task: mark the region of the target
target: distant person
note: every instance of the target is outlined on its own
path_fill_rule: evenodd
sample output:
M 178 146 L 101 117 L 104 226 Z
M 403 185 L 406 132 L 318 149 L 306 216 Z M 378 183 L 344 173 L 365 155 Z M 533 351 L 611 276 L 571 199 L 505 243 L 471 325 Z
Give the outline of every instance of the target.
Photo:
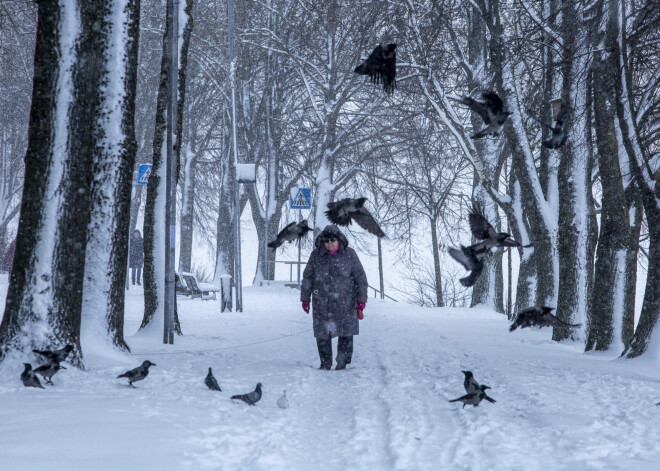
M 311 254 L 304 271 L 301 289 L 301 298 L 303 310 L 309 314 L 310 300 L 313 308 L 313 327 L 321 362 L 320 369 L 330 370 L 332 366 L 332 338 L 338 337 L 336 364 L 336 370 L 343 370 L 351 362 L 353 351 L 353 336 L 359 334 L 359 320 L 363 319 L 363 311 L 366 306 L 368 287 L 366 275 L 356 252 L 348 246 L 348 241 L 336 225 L 327 225 L 315 240 L 315 248 Z
M 139 230 L 135 230 L 129 242 L 129 266 L 131 269 L 131 276 L 132 284 L 135 285 L 137 280 L 137 285 L 141 285 L 141 275 L 144 258 L 144 254 L 143 239 Z

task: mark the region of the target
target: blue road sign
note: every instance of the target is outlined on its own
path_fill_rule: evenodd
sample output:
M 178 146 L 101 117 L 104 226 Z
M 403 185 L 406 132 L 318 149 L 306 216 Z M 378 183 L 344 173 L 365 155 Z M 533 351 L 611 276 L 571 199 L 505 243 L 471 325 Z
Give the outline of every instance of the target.
M 144 185 L 148 184 L 149 178 L 151 174 L 152 170 L 152 164 L 140 164 L 139 168 L 138 173 L 137 183 L 140 184 Z
M 290 205 L 291 209 L 311 209 L 311 188 L 292 188 L 290 195 Z

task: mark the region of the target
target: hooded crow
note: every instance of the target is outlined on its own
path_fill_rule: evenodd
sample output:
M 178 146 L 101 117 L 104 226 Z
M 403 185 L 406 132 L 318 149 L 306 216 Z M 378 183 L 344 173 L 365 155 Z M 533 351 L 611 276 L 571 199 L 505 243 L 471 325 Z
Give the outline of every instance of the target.
M 469 214 L 469 223 L 472 234 L 476 239 L 483 240 L 471 247 L 477 255 L 498 247 L 522 247 L 527 248 L 532 246 L 532 244 L 523 246 L 518 242 L 514 240 L 510 234 L 503 232 L 498 233 L 488 221 L 484 215 L 484 208 L 476 205 L 475 204 Z
M 371 77 L 371 81 L 375 84 L 382 82 L 385 92 L 392 94 L 396 86 L 396 49 L 397 45 L 394 42 L 385 47 L 378 45 L 364 62 L 354 69 L 354 72 L 361 75 L 366 75 Z
M 28 363 L 24 363 L 25 368 L 20 377 L 25 387 L 32 387 L 45 389 L 41 384 L 38 378 L 32 369 L 32 365 Z
M 487 127 L 477 133 L 471 136 L 474 140 L 488 135 L 499 136 L 502 127 L 511 112 L 504 110 L 504 105 L 502 99 L 493 91 L 481 94 L 486 102 L 480 102 L 466 96 L 460 101 L 469 107 L 474 112 L 480 115 Z
M 65 360 L 68 355 L 73 349 L 73 345 L 68 345 L 58 350 L 50 351 L 52 350 L 33 350 L 33 352 L 39 354 L 43 356 L 51 363 L 60 363 Z
M 59 363 L 50 363 L 40 366 L 33 371 L 42 376 L 45 380 L 47 384 L 53 385 L 52 378 L 58 371 L 62 369 L 67 369 L 64 367 L 59 365 Z
M 275 240 L 268 243 L 268 246 L 274 249 L 278 248 L 286 241 L 292 242 L 295 240 L 300 241 L 308 232 L 312 230 L 308 225 L 307 220 L 302 220 L 300 223 L 292 222 L 279 232 Z
M 567 329 L 580 327 L 582 324 L 569 324 L 562 321 L 551 313 L 554 309 L 550 307 L 542 307 L 534 306 L 523 310 L 518 313 L 515 320 L 510 327 L 510 331 L 512 332 L 518 328 L 537 327 L 548 327 L 563 328 Z
M 147 360 L 146 360 L 138 367 L 123 373 L 116 378 L 126 377 L 129 381 L 129 386 L 135 388 L 133 383 L 144 379 L 149 375 L 149 366 L 157 366 L 157 365 Z
M 466 287 L 473 286 L 483 270 L 484 266 L 483 260 L 477 257 L 477 253 L 472 246 L 468 247 L 461 245 L 459 249 L 452 247 L 448 249 L 449 254 L 457 261 L 463 265 L 465 269 L 471 272 L 467 277 L 462 278 L 459 280 L 462 285 Z
M 334 224 L 341 226 L 348 226 L 353 220 L 365 230 L 378 237 L 387 237 L 376 221 L 364 205 L 368 198 L 361 197 L 355 199 L 351 198 L 347 198 L 334 202 L 328 202 L 328 209 L 325 213 L 329 220 Z
M 480 385 L 477 392 L 467 394 L 454 400 L 450 400 L 449 402 L 463 402 L 463 408 L 467 405 L 472 405 L 476 407 L 480 404 L 483 399 L 486 399 L 493 403 L 497 401 L 487 396 L 485 389 L 492 389 L 485 385 Z
M 541 143 L 548 149 L 558 149 L 566 142 L 567 137 L 564 131 L 564 124 L 568 116 L 568 107 L 565 101 L 562 100 L 559 111 L 555 119 L 555 125 L 553 126 L 543 121 L 535 115 L 529 110 L 528 111 L 533 118 L 543 126 L 549 128 L 552 132 L 551 137 Z

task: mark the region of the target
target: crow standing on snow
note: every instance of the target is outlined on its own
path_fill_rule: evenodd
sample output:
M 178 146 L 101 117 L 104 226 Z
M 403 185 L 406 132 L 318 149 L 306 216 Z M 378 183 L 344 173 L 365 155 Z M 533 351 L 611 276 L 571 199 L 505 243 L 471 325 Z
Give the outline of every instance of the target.
M 249 393 L 240 395 L 235 395 L 230 398 L 240 400 L 250 405 L 254 405 L 261 399 L 262 393 L 262 383 L 257 383 L 255 390 Z
M 504 105 L 502 99 L 493 91 L 481 94 L 486 102 L 480 102 L 466 96 L 460 101 L 469 107 L 474 112 L 480 115 L 484 122 L 486 127 L 479 132 L 471 136 L 474 139 L 485 137 L 486 135 L 498 136 L 505 121 L 512 112 L 504 111 Z
M 146 360 L 138 367 L 128 371 L 118 376 L 117 378 L 126 377 L 129 381 L 129 386 L 135 388 L 133 383 L 144 379 L 149 375 L 149 366 L 157 366 L 157 365 Z
M 471 371 L 461 371 L 465 374 L 464 383 L 464 388 L 468 394 L 472 394 L 477 393 L 481 391 L 481 386 L 475 379 Z M 490 402 L 495 403 L 496 401 L 485 394 L 483 398 Z M 490 387 L 486 386 L 484 387 L 490 390 Z
M 395 78 L 396 74 L 396 43 L 390 43 L 385 48 L 381 45 L 378 45 L 365 61 L 355 68 L 354 72 L 358 74 L 370 76 L 373 83 L 377 84 L 382 81 L 384 89 L 387 93 L 393 93 L 396 86 Z
M 467 247 L 461 245 L 460 250 L 452 247 L 448 249 L 449 254 L 457 261 L 463 265 L 466 270 L 470 271 L 469 275 L 459 280 L 462 285 L 466 287 L 473 286 L 483 270 L 484 264 L 483 260 L 476 256 L 478 255 L 473 248 L 473 246 Z
M 210 389 L 216 391 L 222 391 L 215 377 L 213 376 L 211 367 L 209 367 L 207 377 L 206 375 L 205 381 L 205 385 Z
M 478 254 L 483 253 L 497 247 L 522 247 L 527 248 L 532 246 L 532 244 L 523 246 L 512 238 L 510 234 L 503 232 L 496 232 L 495 228 L 490 224 L 484 215 L 483 207 L 476 206 L 475 204 L 469 214 L 469 222 L 472 235 L 477 239 L 482 241 L 470 247 Z
M 472 372 L 463 370 L 465 376 L 464 381 L 464 387 L 467 394 L 475 393 L 479 391 L 480 387 L 479 383 L 475 380 Z
M 40 366 L 33 371 L 42 376 L 45 380 L 47 384 L 53 385 L 52 378 L 58 371 L 62 369 L 67 369 L 64 367 L 59 365 L 59 363 L 50 363 Z
M 268 246 L 275 249 L 282 245 L 286 241 L 292 242 L 295 240 L 300 241 L 308 232 L 312 230 L 308 225 L 307 220 L 302 220 L 300 223 L 292 222 L 279 232 L 275 240 L 268 243 Z
M 488 396 L 485 391 L 487 389 L 492 389 L 485 385 L 480 385 L 477 392 L 467 394 L 454 400 L 450 400 L 449 402 L 463 402 L 463 408 L 467 405 L 472 405 L 476 407 L 480 404 L 483 399 L 489 400 L 491 403 L 497 402 Z
M 561 101 L 560 109 L 555 119 L 555 127 L 543 121 L 528 110 L 532 117 L 543 126 L 548 127 L 552 132 L 552 136 L 548 139 L 542 142 L 545 147 L 551 149 L 557 149 L 565 143 L 567 137 L 564 132 L 564 124 L 568 116 L 568 107 L 565 101 Z
M 43 356 L 51 363 L 60 363 L 65 360 L 68 355 L 73 349 L 73 345 L 67 345 L 61 349 L 52 351 L 50 350 L 33 350 L 33 352 L 39 354 Z
M 374 218 L 364 206 L 367 198 L 362 197 L 357 199 L 347 198 L 334 202 L 328 202 L 328 209 L 325 213 L 329 220 L 334 224 L 341 226 L 348 226 L 354 220 L 364 229 L 378 237 L 386 237 L 384 233 Z
M 569 324 L 562 321 L 551 313 L 554 309 L 549 307 L 535 307 L 527 308 L 518 313 L 516 318 L 509 330 L 512 332 L 518 328 L 537 327 L 575 328 L 581 326 L 581 324 Z
M 32 369 L 32 365 L 28 363 L 24 363 L 25 368 L 20 377 L 25 387 L 33 387 L 45 389 L 41 384 L 38 378 Z

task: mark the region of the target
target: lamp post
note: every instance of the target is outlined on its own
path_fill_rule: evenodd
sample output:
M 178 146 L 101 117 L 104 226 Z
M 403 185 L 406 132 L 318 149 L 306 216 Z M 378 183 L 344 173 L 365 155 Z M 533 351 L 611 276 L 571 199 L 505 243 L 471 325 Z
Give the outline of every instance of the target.
M 175 151 L 176 142 L 175 138 L 177 115 L 178 58 L 178 18 L 179 0 L 168 0 L 167 12 L 168 36 L 168 57 L 169 61 L 168 78 L 168 92 L 166 154 L 166 202 L 165 225 L 165 279 L 164 302 L 164 330 L 163 343 L 173 345 L 174 321 L 175 285 L 174 267 L 175 263 L 176 204 L 176 183 L 175 179 L 176 163 Z

